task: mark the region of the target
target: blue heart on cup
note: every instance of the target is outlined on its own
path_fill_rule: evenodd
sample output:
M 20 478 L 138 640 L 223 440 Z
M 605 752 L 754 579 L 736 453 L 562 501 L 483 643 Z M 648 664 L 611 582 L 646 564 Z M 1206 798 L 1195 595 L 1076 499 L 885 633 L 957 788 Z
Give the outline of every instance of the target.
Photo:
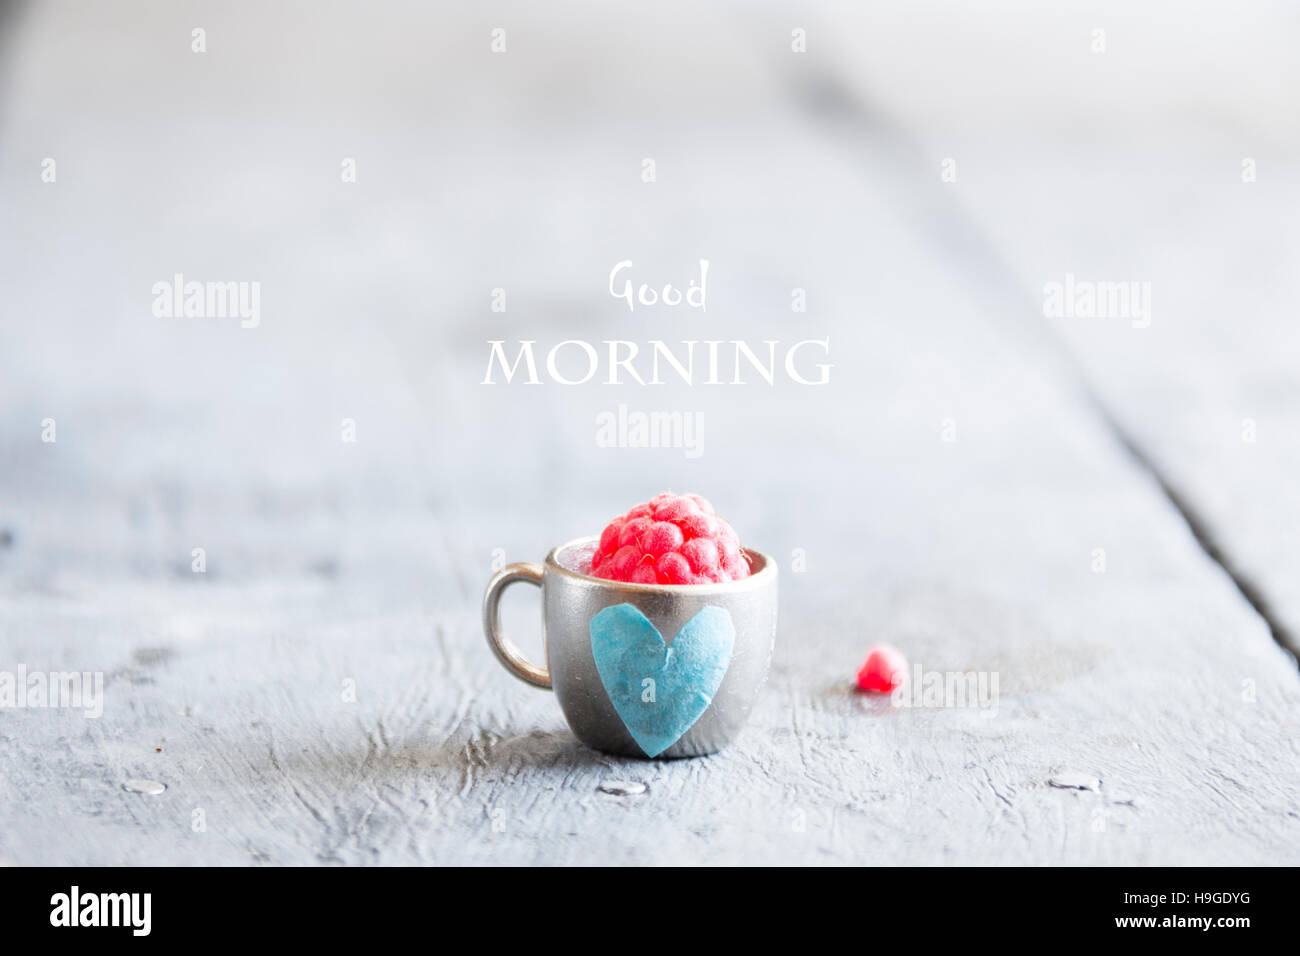
M 633 604 L 623 603 L 605 608 L 593 617 L 589 627 L 594 660 L 604 688 L 629 733 L 648 757 L 655 757 L 680 739 L 708 708 L 728 669 L 734 647 L 735 629 L 729 613 L 723 607 L 707 606 L 695 614 L 668 644 L 653 623 Z

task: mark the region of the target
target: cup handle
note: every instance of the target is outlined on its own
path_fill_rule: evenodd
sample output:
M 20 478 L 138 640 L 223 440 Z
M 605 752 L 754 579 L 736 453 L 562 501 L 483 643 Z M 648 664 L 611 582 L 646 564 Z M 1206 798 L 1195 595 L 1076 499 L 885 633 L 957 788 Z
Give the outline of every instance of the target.
M 502 633 L 499 616 L 499 603 L 504 589 L 515 582 L 528 582 L 541 588 L 543 580 L 543 567 L 530 563 L 515 563 L 506 566 L 496 573 L 489 582 L 483 598 L 482 617 L 484 632 L 490 646 L 500 661 L 510 672 L 523 681 L 545 689 L 552 688 L 549 672 L 545 667 L 539 667 L 526 659 L 516 645 Z

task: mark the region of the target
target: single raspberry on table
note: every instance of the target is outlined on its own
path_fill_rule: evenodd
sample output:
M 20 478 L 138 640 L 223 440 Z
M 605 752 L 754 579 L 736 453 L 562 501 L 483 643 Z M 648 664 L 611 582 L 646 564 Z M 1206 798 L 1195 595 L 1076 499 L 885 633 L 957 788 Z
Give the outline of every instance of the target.
M 861 690 L 885 693 L 891 692 L 902 684 L 908 677 L 909 665 L 901 651 L 891 645 L 882 643 L 871 646 L 865 661 L 857 675 L 857 685 Z
M 732 527 L 716 513 L 708 501 L 698 495 L 663 493 L 617 517 L 604 529 L 592 561 L 591 574 L 596 577 L 624 582 L 658 584 L 701 584 L 739 580 L 750 575 L 750 567 Z

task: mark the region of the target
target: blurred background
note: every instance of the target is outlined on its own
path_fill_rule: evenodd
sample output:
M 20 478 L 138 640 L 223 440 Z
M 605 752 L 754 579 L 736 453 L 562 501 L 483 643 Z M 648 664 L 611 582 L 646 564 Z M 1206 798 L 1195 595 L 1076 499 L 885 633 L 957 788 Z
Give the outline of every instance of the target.
M 463 742 L 555 725 L 559 715 L 491 669 L 475 620 L 482 584 L 501 561 L 532 560 L 666 488 L 707 495 L 750 544 L 782 562 L 786 627 L 774 677 L 780 713 L 804 707 L 838 720 L 851 705 L 837 691 L 871 638 L 890 638 L 941 666 L 1003 668 L 1005 694 L 1045 692 L 1100 667 L 1138 675 L 1095 712 L 1084 686 L 1058 712 L 1103 740 L 1160 712 L 1242 654 L 1293 709 L 1295 669 L 1280 651 L 1300 631 L 1298 385 L 1300 12 L 1293 4 L 999 2 L 976 12 L 959 3 L 459 4 L 4 2 L 0 20 L 0 645 L 13 660 L 125 674 L 128 720 L 161 723 L 203 698 L 212 727 L 237 738 L 255 718 L 332 740 L 311 688 L 350 674 L 382 694 L 379 715 L 417 739 Z M 549 346 L 565 340 L 829 340 L 830 383 L 605 385 L 482 385 L 492 339 Z M 155 315 L 155 283 L 190 280 L 259 283 L 260 321 Z M 597 422 L 619 409 L 699 415 L 701 450 L 601 447 Z M 1147 316 L 1051 315 L 1046 289 L 1068 279 L 1148 288 Z M 635 283 L 686 285 L 709 260 L 707 310 L 626 307 L 607 287 L 616 262 Z M 131 744 L 97 728 L 83 751 L 135 768 Z M 540 654 L 533 603 L 513 594 L 507 622 Z M 1196 852 L 1224 851 L 1249 856 L 1230 831 L 1206 833 Z M 68 732 L 25 714 L 25 741 Z M 172 663 L 151 677 L 139 650 L 163 647 Z M 45 845 L 37 835 L 7 848 L 24 860 Z M 1206 740 L 1238 718 L 1210 709 Z

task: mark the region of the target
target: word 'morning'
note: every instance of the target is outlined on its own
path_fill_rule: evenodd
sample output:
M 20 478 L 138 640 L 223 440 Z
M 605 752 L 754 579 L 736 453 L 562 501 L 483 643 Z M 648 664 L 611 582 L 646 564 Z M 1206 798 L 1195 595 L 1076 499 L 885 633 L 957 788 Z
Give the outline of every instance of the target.
M 746 385 L 756 378 L 774 386 L 782 371 L 789 381 L 802 385 L 828 385 L 833 364 L 811 362 L 800 353 L 809 348 L 829 358 L 829 338 L 798 341 L 784 348 L 784 356 L 778 361 L 779 340 L 763 340 L 767 356 L 762 357 L 746 342 L 739 340 L 684 340 L 675 353 L 662 339 L 646 342 L 651 354 L 647 361 L 637 343 L 625 340 L 603 340 L 604 350 L 584 340 L 566 340 L 553 345 L 546 353 L 544 367 L 549 380 L 561 385 L 582 385 L 596 378 L 605 364 L 604 385 L 624 385 L 624 374 L 637 385 L 664 385 L 664 367 L 688 386 L 694 386 L 698 375 L 703 375 L 702 385 Z M 504 340 L 491 340 L 484 385 L 495 385 L 494 371 L 498 366 L 506 384 L 513 383 L 516 374 L 522 372 L 524 385 L 543 385 L 534 351 L 535 340 L 520 340 L 513 362 L 508 358 Z M 697 346 L 703 346 L 702 356 L 697 356 Z

